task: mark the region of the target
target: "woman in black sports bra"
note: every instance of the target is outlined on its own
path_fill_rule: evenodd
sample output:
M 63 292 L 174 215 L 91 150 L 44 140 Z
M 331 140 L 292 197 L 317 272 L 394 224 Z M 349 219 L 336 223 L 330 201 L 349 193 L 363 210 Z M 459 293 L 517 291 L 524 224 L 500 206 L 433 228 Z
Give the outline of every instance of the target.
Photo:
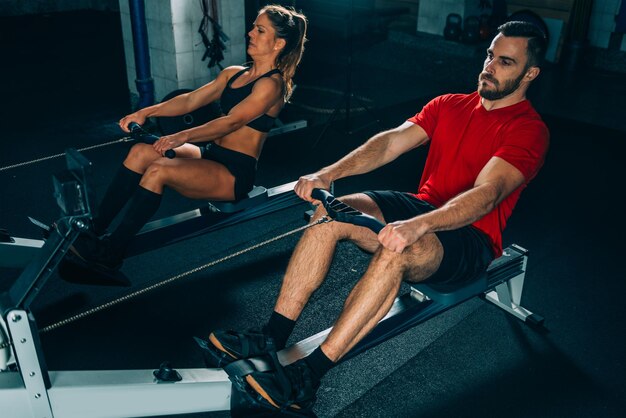
M 250 67 L 232 66 L 225 69 L 214 80 L 192 92 L 177 96 L 165 102 L 144 108 L 121 119 L 119 127 L 128 132 L 128 123 L 135 122 L 142 125 L 148 117 L 175 116 L 184 115 L 219 99 L 222 107 L 223 115 L 203 125 L 162 137 L 152 145 L 139 143 L 133 146 L 105 194 L 92 226 L 94 234 L 83 234 L 76 242 L 73 248 L 74 253 L 86 261 L 110 269 L 119 268 L 128 242 L 157 211 L 164 188 L 170 187 L 188 198 L 231 201 L 244 198 L 253 186 L 257 162 L 268 132 L 292 91 L 292 78 L 301 59 L 306 39 L 307 20 L 304 15 L 291 9 L 270 4 L 260 10 L 252 28 L 248 33 L 249 41 L 247 52 L 252 59 Z M 130 199 L 129 207 L 119 226 L 109 235 L 105 234 L 110 223 Z M 163 158 L 164 152 L 175 148 L 176 159 Z M 206 146 L 195 146 L 195 142 L 210 143 Z

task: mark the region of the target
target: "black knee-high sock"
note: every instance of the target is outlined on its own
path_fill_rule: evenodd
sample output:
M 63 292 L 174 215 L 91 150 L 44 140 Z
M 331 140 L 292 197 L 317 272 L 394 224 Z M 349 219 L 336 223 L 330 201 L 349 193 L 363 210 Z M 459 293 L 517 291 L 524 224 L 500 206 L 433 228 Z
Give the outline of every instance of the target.
M 129 206 L 122 220 L 114 232 L 110 235 L 109 240 L 114 250 L 122 255 L 133 237 L 137 234 L 149 219 L 156 213 L 161 201 L 162 195 L 138 186 L 134 195 L 129 204 Z
M 283 349 L 295 326 L 296 321 L 294 321 L 274 311 L 273 312 L 267 324 L 264 328 L 265 332 L 274 339 L 278 350 Z
M 122 165 L 113 178 L 98 208 L 98 211 L 93 221 L 94 232 L 98 235 L 103 234 L 109 225 L 133 195 L 142 177 L 142 175 L 133 171 Z

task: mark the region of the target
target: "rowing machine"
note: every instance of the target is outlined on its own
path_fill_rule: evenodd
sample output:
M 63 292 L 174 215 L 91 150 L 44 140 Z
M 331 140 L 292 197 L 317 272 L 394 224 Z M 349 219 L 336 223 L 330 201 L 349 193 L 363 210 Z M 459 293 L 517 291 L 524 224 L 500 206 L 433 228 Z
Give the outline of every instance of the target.
M 534 325 L 542 325 L 543 318 L 520 306 L 528 256 L 528 251 L 514 244 L 504 250 L 503 255 L 492 262 L 485 273 L 470 282 L 459 285 L 431 284 L 414 284 L 409 292 L 396 298 L 389 312 L 368 335 L 340 360 L 347 360 L 453 307 L 474 297 L 481 297 L 525 322 Z M 256 371 L 268 371 L 273 369 L 273 363 L 266 358 L 256 358 L 236 361 L 224 367 L 236 390 L 230 407 L 240 409 L 237 415 L 244 416 L 252 410 L 277 411 L 267 401 L 248 387 L 244 376 Z M 328 214 L 333 220 L 366 227 L 377 233 L 385 226 L 380 221 L 349 206 L 337 199 L 329 192 L 319 189 L 314 189 L 311 196 L 323 204 Z M 302 341 L 278 353 L 278 360 L 283 366 L 294 362 L 313 352 L 326 338 L 332 328 L 329 328 Z M 206 358 L 211 358 L 211 348 L 207 343 L 200 342 L 201 347 L 208 351 Z
M 61 218 L 45 244 L 7 292 L 0 294 L 0 403 L 8 416 L 31 417 L 126 417 L 227 410 L 233 407 L 232 400 L 239 399 L 239 390 L 231 395 L 231 377 L 221 369 L 189 369 L 173 370 L 166 364 L 155 370 L 80 371 L 48 371 L 45 361 L 34 316 L 30 309 L 31 304 L 90 217 L 89 210 Z M 528 253 L 514 245 L 506 249 L 503 256 L 493 262 L 477 286 L 477 281 L 456 289 L 436 289 L 432 286 L 422 286 L 396 299 L 389 313 L 368 336 L 347 355 L 347 359 L 432 317 L 473 296 L 483 297 L 528 322 L 540 322 L 540 318 L 519 306 Z M 327 337 L 328 329 L 279 352 L 278 357 L 282 364 L 289 364 L 308 354 Z M 489 298 L 495 291 L 497 303 Z
M 293 191 L 296 181 L 269 188 L 257 185 L 248 193 L 248 197 L 237 201 L 208 202 L 203 206 L 193 210 L 149 222 L 142 228 L 128 248 L 127 256 L 134 256 L 185 240 L 228 227 L 304 203 Z M 44 244 L 44 240 L 21 238 L 9 236 L 0 241 L 0 267 L 15 268 L 25 268 L 40 251 Z M 77 184 L 75 179 L 65 173 L 56 177 L 57 188 L 55 195 L 69 198 L 68 194 L 75 193 Z M 81 160 L 88 168 L 90 164 L 79 152 L 69 149 L 66 154 L 68 165 L 77 166 L 76 160 Z M 48 229 L 47 225 L 31 218 L 32 222 L 40 228 Z M 90 198 L 92 203 L 95 199 L 91 193 Z M 88 182 L 89 174 L 83 176 Z
M 195 369 L 175 370 L 165 363 L 155 370 L 77 371 L 48 371 L 39 338 L 39 333 L 34 316 L 30 309 L 31 304 L 66 254 L 79 233 L 85 230 L 93 214 L 89 201 L 83 199 L 89 194 L 86 188 L 87 171 L 82 169 L 70 170 L 65 177 L 71 179 L 73 186 L 66 188 L 75 192 L 58 194 L 57 201 L 65 214 L 56 223 L 48 238 L 8 291 L 0 294 L 0 399 L 3 415 L 25 417 L 117 417 L 150 416 L 224 410 L 229 409 L 231 385 L 226 374 L 220 369 Z M 69 152 L 67 158 L 74 158 L 85 167 L 89 164 L 79 153 Z
M 31 304 L 66 254 L 79 233 L 85 230 L 93 214 L 87 196 L 85 170 L 70 169 L 66 177 L 74 182 L 74 193 L 59 194 L 56 199 L 63 211 L 63 217 L 56 222 L 56 226 L 40 249 L 8 290 L 0 295 L 0 400 L 3 416 L 18 417 L 124 417 L 185 413 L 228 409 L 230 385 L 223 370 L 192 369 L 175 371 L 163 364 L 158 370 L 102 371 L 72 371 L 48 372 L 34 316 L 30 309 Z M 89 164 L 78 154 L 69 152 L 67 158 L 74 158 L 84 167 Z

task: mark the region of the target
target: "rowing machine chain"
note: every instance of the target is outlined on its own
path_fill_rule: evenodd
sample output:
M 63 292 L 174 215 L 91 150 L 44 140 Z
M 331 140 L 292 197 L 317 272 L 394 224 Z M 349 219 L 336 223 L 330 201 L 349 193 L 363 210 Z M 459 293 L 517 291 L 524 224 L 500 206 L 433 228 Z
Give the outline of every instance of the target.
M 332 217 L 324 216 L 316 221 L 289 231 L 248 247 L 182 273 L 176 275 L 155 284 L 123 296 L 72 316 L 47 326 L 40 329 L 40 334 L 56 329 L 93 314 L 104 310 L 118 304 L 173 282 L 177 280 L 208 268 L 241 255 L 289 236 L 319 224 L 332 221 Z M 13 344 L 9 341 L 0 345 L 0 350 Z
M 45 161 L 56 158 L 59 158 L 65 156 L 65 153 L 56 154 L 35 159 L 3 167 L 0 167 L 0 172 L 23 166 Z M 85 151 L 119 143 L 132 141 L 134 140 L 131 136 L 127 136 L 119 139 L 107 142 L 86 147 L 78 149 L 79 152 Z

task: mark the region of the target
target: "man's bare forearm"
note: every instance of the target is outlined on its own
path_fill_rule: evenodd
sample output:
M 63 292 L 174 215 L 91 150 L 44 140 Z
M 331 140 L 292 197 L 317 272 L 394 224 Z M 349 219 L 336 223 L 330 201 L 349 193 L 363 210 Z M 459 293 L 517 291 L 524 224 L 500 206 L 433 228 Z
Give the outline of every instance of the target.
M 368 141 L 345 156 L 338 161 L 320 170 L 319 174 L 331 181 L 350 176 L 367 173 L 386 164 L 398 156 L 387 153 L 391 139 L 391 132 L 387 131 L 378 134 L 369 139 Z
M 425 230 L 425 232 L 433 232 L 453 230 L 469 225 L 483 217 L 494 209 L 498 201 L 499 192 L 497 185 L 490 183 L 486 183 L 473 188 L 455 197 L 436 210 L 420 216 L 416 218 Z

